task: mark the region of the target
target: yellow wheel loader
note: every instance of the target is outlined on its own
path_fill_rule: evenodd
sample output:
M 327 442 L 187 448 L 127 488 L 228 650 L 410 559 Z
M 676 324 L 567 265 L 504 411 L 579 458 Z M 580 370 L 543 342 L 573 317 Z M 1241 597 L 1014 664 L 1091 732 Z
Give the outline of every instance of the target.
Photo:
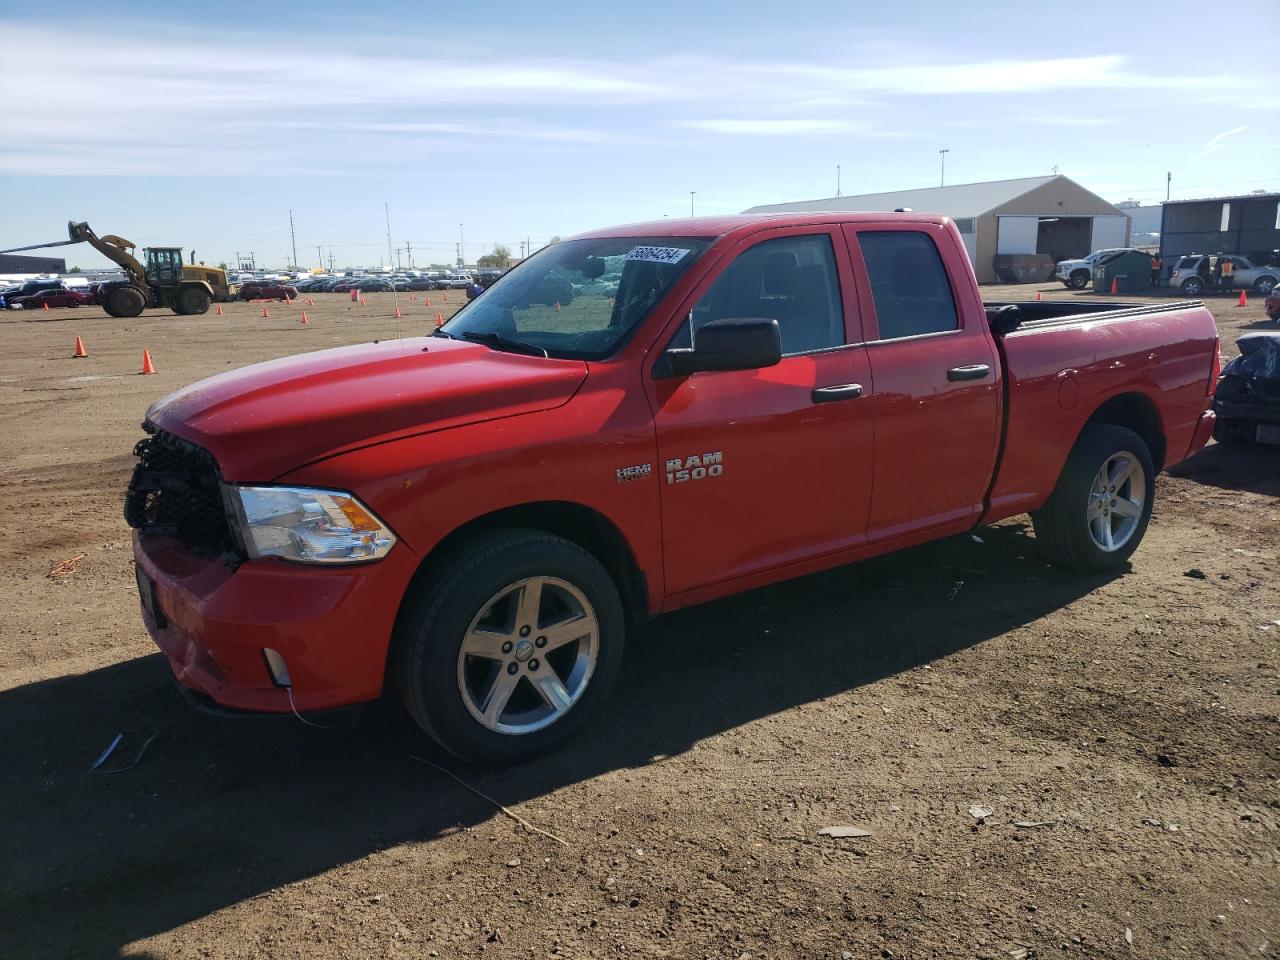
M 220 268 L 184 264 L 181 247 L 149 247 L 144 249 L 145 265 L 131 254 L 136 244 L 116 235 L 97 236 L 86 222 L 68 222 L 68 240 L 9 249 L 1 254 L 84 242 L 123 268 L 129 279 L 104 285 L 101 298 L 105 312 L 114 317 L 137 317 L 146 307 L 166 307 L 181 315 L 205 314 L 212 302 L 226 302 L 234 297 L 235 292 L 228 283 L 225 272 Z

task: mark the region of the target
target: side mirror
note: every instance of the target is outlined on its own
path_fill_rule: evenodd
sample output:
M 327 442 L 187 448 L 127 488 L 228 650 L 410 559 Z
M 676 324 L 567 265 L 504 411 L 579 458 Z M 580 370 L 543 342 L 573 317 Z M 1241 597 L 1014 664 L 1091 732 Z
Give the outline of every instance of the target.
M 724 318 L 707 323 L 695 332 L 693 349 L 672 349 L 665 352 L 671 374 L 686 375 L 701 371 L 726 371 L 756 369 L 778 364 L 782 356 L 780 330 L 776 320 L 769 318 Z

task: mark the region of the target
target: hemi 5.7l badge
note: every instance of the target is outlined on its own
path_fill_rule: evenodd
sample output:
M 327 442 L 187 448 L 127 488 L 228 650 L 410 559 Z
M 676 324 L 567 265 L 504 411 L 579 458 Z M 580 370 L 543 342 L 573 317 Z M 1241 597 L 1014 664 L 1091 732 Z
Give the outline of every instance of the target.
M 677 458 L 665 460 L 666 481 L 669 485 L 722 476 L 724 470 L 722 451 L 717 451 L 690 456 L 683 459 Z
M 651 474 L 651 464 L 645 463 L 616 469 L 617 482 L 620 484 L 627 483 L 635 480 L 648 478 Z

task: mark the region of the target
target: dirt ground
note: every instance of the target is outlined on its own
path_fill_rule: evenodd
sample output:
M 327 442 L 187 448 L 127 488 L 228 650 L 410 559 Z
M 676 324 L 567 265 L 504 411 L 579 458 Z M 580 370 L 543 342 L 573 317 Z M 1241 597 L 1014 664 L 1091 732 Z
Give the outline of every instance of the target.
M 404 319 L 393 319 L 390 293 L 353 307 L 343 295 L 318 295 L 304 328 L 299 306 L 232 304 L 223 316 L 110 319 L 95 308 L 0 315 L 0 482 L 6 517 L 0 567 L 0 957 L 557 957 L 788 958 L 949 957 L 1255 957 L 1280 952 L 1280 657 L 1280 450 L 1208 448 L 1161 480 L 1147 540 L 1123 574 L 1088 578 L 1052 569 L 1037 557 L 1028 524 L 1018 522 L 694 609 L 657 621 L 633 640 L 609 722 L 546 761 L 493 773 L 465 768 L 433 752 L 389 707 L 370 711 L 358 726 L 316 730 L 290 719 L 233 721 L 206 718 L 184 707 L 141 624 L 121 501 L 146 405 L 178 386 L 229 367 L 331 345 L 428 332 L 436 308 L 451 315 L 461 298 L 400 299 Z M 1225 340 L 1265 323 L 1258 298 L 1248 308 L 1212 301 Z M 440 763 L 564 844 L 529 831 L 413 754 Z M 135 768 L 90 774 L 90 765 L 122 730 L 128 736 L 107 765 L 121 764 L 154 735 Z M 871 833 L 856 840 L 819 836 L 821 827 L 851 823 Z M 991 298 L 1031 298 L 1031 286 L 987 290 Z M 138 376 L 143 348 L 150 350 L 159 374 Z M 70 358 L 77 333 L 91 357 Z M 1046 297 L 1077 296 L 1046 283 Z

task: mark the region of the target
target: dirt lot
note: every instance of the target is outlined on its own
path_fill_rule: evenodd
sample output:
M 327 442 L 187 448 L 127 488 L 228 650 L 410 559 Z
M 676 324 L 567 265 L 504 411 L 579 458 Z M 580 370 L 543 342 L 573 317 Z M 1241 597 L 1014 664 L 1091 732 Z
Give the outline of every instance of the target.
M 1207 449 L 1159 483 L 1154 520 L 1128 571 L 1087 579 L 1047 567 L 1021 522 L 743 596 L 665 618 L 635 638 L 610 724 L 539 764 L 493 773 L 462 768 L 435 754 L 388 709 L 371 711 L 360 727 L 317 731 L 290 720 L 214 721 L 185 708 L 140 623 L 121 502 L 146 404 L 177 386 L 232 366 L 325 346 L 427 331 L 435 309 L 401 296 L 405 319 L 393 319 L 390 293 L 353 308 L 343 295 L 319 295 L 303 328 L 298 306 L 231 304 L 224 317 L 180 318 L 161 312 L 115 321 L 93 308 L 0 316 L 0 481 L 6 507 L 0 636 L 0 957 L 804 957 L 1254 957 L 1280 951 L 1280 657 L 1280 450 Z M 135 769 L 92 775 L 88 767 L 121 730 L 153 740 Z M 565 844 L 529 832 L 412 754 L 435 759 Z M 1222 300 L 1211 303 L 1227 342 L 1264 316 Z M 819 828 L 856 823 L 871 837 L 831 840 Z M 137 376 L 143 348 L 151 349 L 159 374 Z M 52 565 L 77 556 L 75 571 L 50 579 Z M 69 358 L 78 333 L 92 357 Z M 968 811 L 979 803 L 993 812 L 980 823 Z M 1029 298 L 1031 286 L 988 295 Z

